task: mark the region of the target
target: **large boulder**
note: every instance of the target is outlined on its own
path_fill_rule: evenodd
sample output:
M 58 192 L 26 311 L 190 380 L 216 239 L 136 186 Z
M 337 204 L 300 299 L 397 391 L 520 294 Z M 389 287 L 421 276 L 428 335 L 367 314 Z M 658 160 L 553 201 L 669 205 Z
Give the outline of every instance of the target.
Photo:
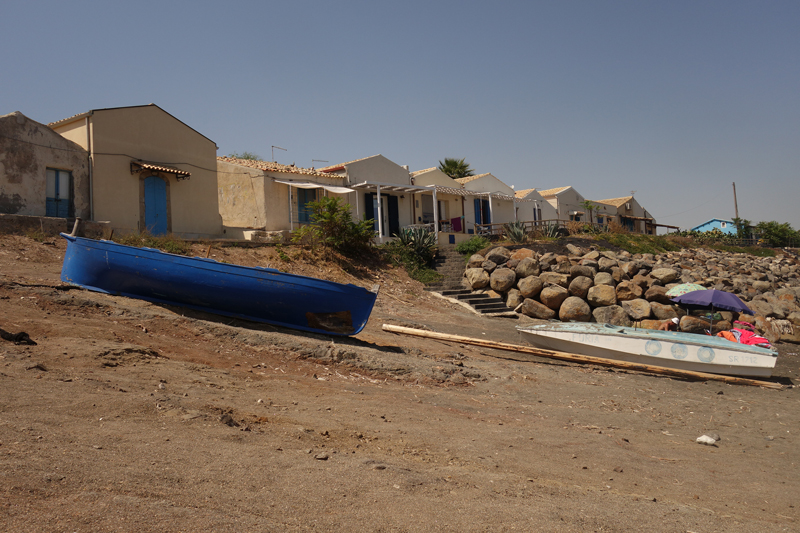
M 632 300 L 634 299 L 641 298 L 643 292 L 641 288 L 630 281 L 620 281 L 616 287 L 616 294 L 617 300 L 622 301 Z
M 588 293 L 588 290 L 593 286 L 593 282 L 591 278 L 583 276 L 578 276 L 571 281 L 568 287 L 569 292 L 571 296 L 575 296 L 580 298 L 585 299 Z
M 619 263 L 615 259 L 611 259 L 607 257 L 602 257 L 598 260 L 598 264 L 600 271 L 605 272 L 611 272 L 612 268 L 617 267 Z
M 517 282 L 517 287 L 524 298 L 535 298 L 539 296 L 544 286 L 544 282 L 537 276 L 528 276 L 521 279 Z
M 621 326 L 631 326 L 632 323 L 628 315 L 622 307 L 617 305 L 610 305 L 612 306 L 598 307 L 591 312 L 596 322 L 601 323 L 606 323 Z
M 768 317 L 777 317 L 778 313 L 774 310 L 772 306 L 769 302 L 762 300 L 754 300 L 746 304 L 757 316 Z
M 498 265 L 494 262 L 488 259 L 486 259 L 481 265 L 480 267 L 484 269 L 487 273 L 491 274 L 497 267 Z
M 613 278 L 611 274 L 607 272 L 598 272 L 594 277 L 594 285 L 607 285 L 615 288 L 616 283 Z
M 465 272 L 465 276 L 470 287 L 474 290 L 482 289 L 490 284 L 490 275 L 482 268 L 468 268 Z
M 482 264 L 486 259 L 485 257 L 479 254 L 473 254 L 469 259 L 467 264 L 467 268 L 480 268 Z
M 570 296 L 564 300 L 559 309 L 559 319 L 565 322 L 573 321 L 584 322 L 589 322 L 592 318 L 591 310 L 588 304 L 581 298 L 574 296 Z
M 543 272 L 538 276 L 547 284 L 551 284 L 558 285 L 565 288 L 568 287 L 569 276 L 564 274 L 560 274 L 555 272 Z
M 567 243 L 565 247 L 570 254 L 571 255 L 576 256 L 580 256 L 584 255 L 585 251 L 578 247 L 570 243 Z
M 671 299 L 666 293 L 667 291 L 666 287 L 654 285 L 647 289 L 644 294 L 644 298 L 652 303 L 653 302 L 657 302 L 661 304 L 668 305 L 672 304 Z
M 582 265 L 572 265 L 569 272 L 570 276 L 574 279 L 580 276 L 586 277 L 592 280 L 597 272 L 594 268 L 588 266 Z
M 542 303 L 549 308 L 557 311 L 566 298 L 569 296 L 569 292 L 563 287 L 559 285 L 551 285 L 544 288 L 540 293 L 539 298 Z
M 587 301 L 592 307 L 611 306 L 617 304 L 616 293 L 614 287 L 607 285 L 595 285 L 588 290 L 587 297 Z
M 638 321 L 649 318 L 651 315 L 651 307 L 649 301 L 639 298 L 631 300 L 623 301 L 620 303 L 623 308 L 634 321 Z
M 752 283 L 752 287 L 756 290 L 763 293 L 764 292 L 770 291 L 772 287 L 772 284 L 768 281 L 755 281 Z
M 647 291 L 653 284 L 658 282 L 648 274 L 648 275 L 637 274 L 632 277 L 632 282 L 643 289 L 643 291 Z
M 641 266 L 638 261 L 629 261 L 618 264 L 627 277 L 632 278 L 640 272 Z
M 657 268 L 651 271 L 652 277 L 660 281 L 664 285 L 668 284 L 680 279 L 681 275 L 677 270 L 670 268 Z
M 514 260 L 514 259 L 521 262 L 523 259 L 528 258 L 534 259 L 536 257 L 536 253 L 532 250 L 528 248 L 521 248 L 514 251 L 511 255 L 511 259 Z
M 672 305 L 668 305 L 657 302 L 651 301 L 650 306 L 652 314 L 659 320 L 666 320 L 678 317 L 678 313 Z
M 538 276 L 541 272 L 541 268 L 537 260 L 531 257 L 527 257 L 520 260 L 515 269 L 516 274 L 518 278 L 524 278 L 530 276 Z
M 508 268 L 498 268 L 490 275 L 490 285 L 493 290 L 502 293 L 506 292 L 513 287 L 516 281 L 516 275 L 514 271 Z
M 526 298 L 523 302 L 519 312 L 529 317 L 545 320 L 553 319 L 556 315 L 555 311 L 535 300 Z
M 704 334 L 712 326 L 712 333 L 715 334 L 722 331 L 731 329 L 732 325 L 729 321 L 723 320 L 713 322 L 713 326 L 708 320 L 701 318 L 689 315 L 681 317 L 679 327 L 681 331 L 691 333 Z
M 487 260 L 489 260 L 499 265 L 506 263 L 511 257 L 511 252 L 507 248 L 503 247 L 497 247 L 490 250 L 486 255 Z
M 507 292 L 506 297 L 506 304 L 509 308 L 514 309 L 521 304 L 524 300 L 524 298 L 519 290 L 512 288 Z

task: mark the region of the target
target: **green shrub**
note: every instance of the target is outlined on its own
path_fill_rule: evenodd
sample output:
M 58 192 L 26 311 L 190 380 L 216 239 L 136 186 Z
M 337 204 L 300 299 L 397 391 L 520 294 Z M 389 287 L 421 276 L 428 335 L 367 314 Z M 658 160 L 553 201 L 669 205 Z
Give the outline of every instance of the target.
M 399 239 L 384 244 L 378 248 L 384 259 L 394 266 L 400 266 L 404 268 L 411 278 L 426 284 L 432 283 L 438 281 L 443 277 L 440 274 L 430 267 L 431 260 L 427 260 L 418 254 L 413 246 L 405 244 Z
M 301 227 L 292 234 L 292 242 L 313 248 L 320 246 L 347 255 L 361 254 L 369 251 L 371 242 L 374 237 L 373 220 L 353 221 L 350 212 L 350 206 L 339 198 L 333 197 L 324 197 L 317 201 L 308 204 L 312 211 L 311 216 L 312 224 Z
M 474 236 L 466 241 L 460 243 L 456 245 L 456 251 L 460 254 L 464 255 L 468 257 L 490 246 L 491 242 L 486 238 L 482 236 Z

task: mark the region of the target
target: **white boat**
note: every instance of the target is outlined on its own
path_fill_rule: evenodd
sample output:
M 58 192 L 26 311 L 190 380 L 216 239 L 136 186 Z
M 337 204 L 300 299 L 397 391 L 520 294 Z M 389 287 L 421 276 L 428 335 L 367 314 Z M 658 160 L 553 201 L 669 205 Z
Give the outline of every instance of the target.
M 776 362 L 778 353 L 771 349 L 736 343 L 720 337 L 678 332 L 652 330 L 593 323 L 553 323 L 516 327 L 527 341 L 538 348 L 684 370 L 741 376 L 760 377 L 770 377 Z

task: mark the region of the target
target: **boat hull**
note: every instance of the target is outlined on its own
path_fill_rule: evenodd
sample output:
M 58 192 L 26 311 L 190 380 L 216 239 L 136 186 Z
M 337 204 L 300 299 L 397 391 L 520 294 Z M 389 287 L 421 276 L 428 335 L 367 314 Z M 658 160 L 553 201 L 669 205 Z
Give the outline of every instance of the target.
M 194 309 L 206 312 L 330 335 L 356 335 L 366 324 L 378 294 L 358 286 L 284 273 L 274 269 L 227 264 L 208 259 L 175 255 L 148 248 L 139 248 L 122 245 L 109 241 L 101 241 L 61 234 L 68 242 L 61 274 L 62 281 L 94 291 Z
M 695 334 L 630 328 L 605 324 L 593 324 L 566 323 L 523 326 L 517 328 L 528 342 L 539 348 L 683 370 L 752 377 L 771 377 L 777 358 L 777 353 L 769 349 L 739 344 L 721 338 Z

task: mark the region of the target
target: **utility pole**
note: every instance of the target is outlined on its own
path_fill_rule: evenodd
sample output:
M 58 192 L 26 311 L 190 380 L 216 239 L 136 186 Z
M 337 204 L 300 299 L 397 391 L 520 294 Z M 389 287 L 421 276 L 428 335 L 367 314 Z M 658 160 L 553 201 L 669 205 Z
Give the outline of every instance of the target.
M 737 219 L 739 218 L 738 207 L 736 192 L 735 182 L 733 182 L 733 192 L 734 200 L 735 214 L 735 218 Z

